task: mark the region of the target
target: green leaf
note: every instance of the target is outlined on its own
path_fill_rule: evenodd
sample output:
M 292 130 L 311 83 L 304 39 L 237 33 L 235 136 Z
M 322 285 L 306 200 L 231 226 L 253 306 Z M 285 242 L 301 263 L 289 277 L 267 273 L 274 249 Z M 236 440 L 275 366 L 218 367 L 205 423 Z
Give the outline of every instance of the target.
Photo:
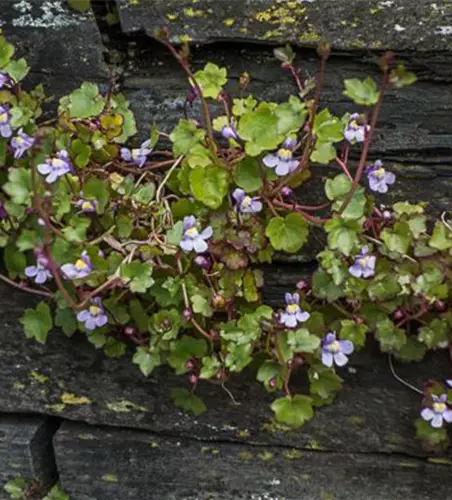
M 205 339 L 197 339 L 185 335 L 171 344 L 171 353 L 168 357 L 168 364 L 175 370 L 176 374 L 182 374 L 187 372 L 186 362 L 194 358 L 201 358 L 207 354 L 207 345 Z
M 86 240 L 86 233 L 91 223 L 90 219 L 86 217 L 80 216 L 73 216 L 69 222 L 69 225 L 63 228 L 62 231 L 68 241 L 76 243 L 81 243 Z
M 229 178 L 229 174 L 224 168 L 217 166 L 210 166 L 208 167 L 197 167 L 190 172 L 189 178 L 191 190 L 195 198 L 203 203 L 211 209 L 216 209 L 220 207 L 228 191 Z
M 17 248 L 22 252 L 33 249 L 40 246 L 41 240 L 38 240 L 38 236 L 36 232 L 32 230 L 27 229 L 23 229 L 20 235 L 16 241 Z
M 4 37 L 0 37 L 0 68 L 5 68 L 6 66 L 9 62 L 14 54 L 15 50 L 14 46 L 6 41 Z
M 81 87 L 69 95 L 66 102 L 63 97 L 60 101 L 60 108 L 67 109 L 70 118 L 88 118 L 98 116 L 103 110 L 105 106 L 105 99 L 100 94 L 97 85 L 88 82 L 84 82 Z
M 26 266 L 26 259 L 25 254 L 18 252 L 14 244 L 10 244 L 4 249 L 4 253 L 3 258 L 10 277 L 14 279 L 21 275 L 24 271 Z
M 23 325 L 25 334 L 28 339 L 34 339 L 41 344 L 45 344 L 48 334 L 53 326 L 52 317 L 49 306 L 44 302 L 40 302 L 36 308 L 37 309 L 26 309 L 25 312 L 20 321 Z
M 414 238 L 416 239 L 420 238 L 421 235 L 427 232 L 426 220 L 426 216 L 422 215 L 419 215 L 415 216 L 411 216 L 407 222 L 409 226 L 411 232 Z
M 268 391 L 272 392 L 278 389 L 279 390 L 283 387 L 284 367 L 278 363 L 268 360 L 261 364 L 257 373 L 257 380 L 263 383 Z M 274 386 L 270 385 L 270 381 L 275 381 L 276 385 Z
M 194 120 L 180 119 L 177 126 L 174 129 L 170 135 L 170 139 L 173 144 L 173 152 L 175 156 L 179 156 L 188 152 L 202 141 L 205 135 L 204 131 L 198 128 L 196 123 Z
M 104 352 L 107 357 L 112 358 L 117 358 L 121 357 L 125 354 L 127 347 L 125 343 L 117 340 L 110 336 L 107 340 L 106 345 L 104 345 Z
M 146 312 L 141 302 L 137 299 L 134 299 L 129 302 L 129 309 L 130 315 L 137 326 L 140 332 L 144 332 L 148 330 L 149 317 Z
M 396 327 L 396 326 L 390 319 L 386 318 L 387 319 L 382 320 L 377 323 L 376 331 L 375 335 L 380 344 L 381 352 L 387 352 L 398 351 L 407 343 L 407 338 L 404 330 Z
M 247 157 L 238 164 L 235 171 L 234 178 L 237 185 L 248 193 L 251 193 L 258 190 L 262 188 L 263 184 L 262 175 L 262 171 L 260 166 L 256 159 Z
M 364 188 L 358 187 L 346 208 L 343 212 L 341 216 L 343 219 L 350 220 L 354 220 L 361 219 L 364 214 L 367 201 Z M 332 207 L 334 211 L 339 211 L 343 203 L 343 200 L 337 200 Z
M 43 499 L 44 500 L 70 500 L 69 495 L 64 492 L 61 488 L 61 486 L 57 483 Z
M 71 151 L 76 155 L 75 162 L 78 167 L 82 168 L 86 166 L 89 162 L 91 157 L 92 152 L 92 148 L 88 145 L 79 139 L 75 139 L 71 145 Z
M 8 176 L 8 182 L 3 186 L 3 190 L 10 196 L 13 203 L 20 205 L 30 206 L 31 204 L 32 189 L 31 184 L 31 171 L 23 168 L 14 168 L 9 171 Z
M 283 47 L 279 47 L 274 49 L 273 52 L 274 56 L 280 61 L 286 64 L 292 64 L 295 58 L 295 54 L 292 48 L 289 44 L 287 44 Z
M 306 328 L 302 328 L 295 331 L 291 330 L 288 333 L 287 341 L 288 345 L 292 348 L 293 352 L 298 353 L 313 353 L 320 345 L 320 339 L 316 336 L 311 334 Z
M 25 59 L 23 58 L 18 60 L 10 61 L 4 69 L 6 73 L 10 75 L 16 83 L 22 81 L 28 74 L 30 69 Z
M 342 141 L 344 137 L 343 130 L 344 132 L 344 126 L 341 120 L 330 113 L 328 109 L 325 109 L 318 113 L 314 119 L 313 132 L 316 136 L 318 141 L 324 143 L 332 143 Z
M 97 200 L 96 212 L 100 214 L 104 213 L 104 212 L 109 200 L 109 191 L 104 181 L 95 178 L 91 178 L 83 185 L 83 190 L 84 198 L 88 200 Z
M 340 174 L 331 179 L 327 179 L 325 183 L 325 192 L 328 199 L 332 201 L 341 200 L 345 199 L 351 189 L 352 184 L 345 174 Z
M 243 115 L 239 123 L 238 132 L 240 137 L 246 141 L 246 152 L 251 156 L 257 156 L 263 151 L 276 148 L 285 137 L 278 133 L 278 119 L 272 106 L 266 103 L 261 103 L 256 110 L 247 113 Z
M 421 204 L 412 204 L 408 202 L 399 202 L 394 204 L 392 208 L 397 215 L 400 216 L 404 214 L 411 216 L 412 215 L 418 215 L 423 214 L 425 210 Z
M 21 477 L 16 477 L 16 478 L 9 480 L 4 486 L 5 491 L 9 494 L 11 499 L 24 500 L 25 498 L 25 489 L 27 485 L 25 479 Z
M 383 277 L 378 280 L 373 280 L 369 285 L 368 289 L 369 297 L 373 300 L 381 301 L 385 301 L 393 299 L 400 293 L 401 289 L 400 285 L 398 282 L 397 276 L 392 273 Z
M 200 144 L 197 144 L 190 150 L 187 156 L 187 161 L 190 168 L 205 167 L 213 163 L 211 154 L 209 150 L 205 147 Z
M 252 348 L 250 344 L 244 344 L 239 345 L 233 344 L 228 345 L 228 353 L 225 360 L 225 365 L 230 371 L 235 372 L 241 372 L 245 367 L 251 363 L 252 359 L 251 355 L 252 353 Z
M 152 266 L 148 263 L 137 261 L 129 263 L 125 263 L 120 266 L 120 276 L 127 284 L 133 293 L 144 293 L 153 285 L 154 281 L 152 277 Z
M 155 368 L 161 364 L 161 360 L 159 352 L 149 352 L 148 347 L 137 347 L 135 354 L 134 354 L 132 362 L 139 366 L 140 370 L 146 377 L 150 375 Z
M 409 250 L 410 245 L 412 241 L 412 237 L 409 225 L 405 222 L 397 222 L 392 229 L 387 228 L 382 231 L 380 237 L 384 242 L 388 248 L 392 252 L 397 252 L 401 254 L 407 254 Z
M 358 247 L 359 241 L 358 234 L 361 230 L 360 224 L 356 221 L 349 221 L 345 220 L 341 217 L 335 216 L 325 223 L 325 229 L 328 234 L 328 244 L 329 248 L 334 250 L 337 249 L 341 251 L 345 256 L 350 256 L 353 250 Z
M 325 299 L 329 302 L 333 302 L 339 298 L 344 296 L 344 292 L 343 288 L 335 284 L 332 277 L 328 273 L 321 269 L 315 272 L 313 278 L 313 291 L 315 296 L 322 299 Z
M 153 199 L 155 194 L 155 183 L 147 183 L 147 184 L 140 186 L 137 191 L 133 193 L 132 198 L 138 203 L 145 205 L 149 205 Z
M 55 325 L 62 329 L 66 336 L 70 337 L 74 334 L 77 329 L 77 323 L 76 318 L 74 312 L 70 309 L 58 309 L 55 316 Z
M 312 399 L 309 397 L 300 395 L 296 395 L 291 398 L 289 397 L 283 397 L 276 400 L 272 403 L 271 408 L 275 414 L 276 420 L 281 423 L 288 425 L 295 428 L 300 427 L 307 421 L 311 419 L 314 415 L 312 407 Z
M 85 13 L 89 11 L 91 6 L 91 0 L 68 0 L 68 5 L 74 10 L 81 13 Z
M 221 363 L 215 355 L 208 357 L 202 357 L 202 367 L 199 374 L 199 379 L 209 379 L 214 377 L 218 373 L 221 368 Z
M 359 348 L 365 345 L 366 338 L 366 334 L 369 329 L 366 325 L 358 323 L 352 320 L 346 319 L 341 321 L 340 339 L 344 340 L 348 340 L 352 342 L 354 346 Z
M 203 70 L 197 71 L 194 75 L 203 93 L 204 97 L 209 97 L 215 99 L 222 90 L 222 88 L 227 82 L 227 72 L 226 68 L 220 68 L 216 65 L 209 62 L 206 65 Z
M 389 77 L 389 82 L 397 88 L 402 88 L 411 85 L 416 82 L 417 78 L 414 73 L 407 71 L 403 63 L 399 63 L 396 68 L 391 71 Z
M 335 393 L 341 389 L 343 381 L 335 372 L 333 369 L 320 364 L 310 367 L 308 373 L 310 384 L 310 391 L 311 395 L 316 396 L 319 401 L 314 400 L 316 406 L 320 406 L 323 404 L 330 403 L 334 397 Z
M 192 413 L 196 416 L 198 416 L 205 412 L 207 408 L 203 401 L 195 395 L 184 389 L 176 388 L 171 389 L 171 397 L 175 405 L 180 408 L 184 410 Z
M 344 95 L 349 97 L 357 104 L 365 106 L 372 106 L 376 104 L 379 97 L 379 93 L 377 89 L 377 84 L 372 78 L 368 77 L 362 81 L 358 79 L 349 79 L 345 80 L 345 88 Z
M 251 95 L 246 98 L 238 99 L 237 98 L 233 100 L 233 106 L 232 111 L 235 116 L 241 116 L 251 111 L 253 111 L 257 103 L 257 99 L 256 101 Z
M 200 295 L 194 295 L 191 299 L 193 311 L 194 312 L 198 314 L 201 314 L 206 317 L 211 317 L 213 314 L 213 312 L 209 302 L 206 298 Z
M 281 250 L 290 253 L 295 253 L 306 243 L 308 235 L 308 224 L 301 214 L 295 213 L 290 213 L 285 218 L 281 217 L 272 218 L 266 228 L 266 236 L 269 238 L 272 245 L 276 250 Z
M 183 221 L 177 221 L 172 228 L 168 230 L 166 234 L 168 243 L 177 246 L 181 242 L 183 234 Z
M 116 219 L 116 228 L 115 232 L 119 238 L 129 238 L 133 230 L 133 221 L 128 217 L 124 215 L 119 215 Z
M 274 112 L 278 119 L 277 130 L 279 134 L 284 135 L 298 131 L 302 126 L 305 121 L 307 114 L 306 106 L 298 97 L 290 96 L 288 102 L 278 105 Z
M 436 349 L 441 345 L 449 342 L 450 333 L 450 329 L 448 323 L 445 319 L 440 318 L 436 318 L 431 321 L 429 325 L 419 328 L 418 333 L 418 340 L 424 344 L 430 349 Z
M 421 418 L 417 418 L 415 422 L 416 432 L 417 437 L 426 443 L 431 447 L 435 448 L 439 446 L 444 449 L 448 446 L 449 440 L 446 428 L 436 428 L 432 427 L 430 423 L 426 421 Z
M 315 148 L 310 157 L 310 159 L 314 162 L 322 164 L 328 164 L 337 157 L 337 152 L 332 142 L 324 142 L 316 141 Z
M 429 246 L 442 251 L 448 249 L 452 247 L 452 233 L 441 221 L 437 221 L 435 224 L 434 230 L 431 237 L 429 241 Z
M 407 342 L 395 355 L 396 359 L 406 362 L 417 362 L 421 361 L 424 357 L 427 351 L 427 347 L 422 343 L 418 341 L 415 337 L 408 337 Z

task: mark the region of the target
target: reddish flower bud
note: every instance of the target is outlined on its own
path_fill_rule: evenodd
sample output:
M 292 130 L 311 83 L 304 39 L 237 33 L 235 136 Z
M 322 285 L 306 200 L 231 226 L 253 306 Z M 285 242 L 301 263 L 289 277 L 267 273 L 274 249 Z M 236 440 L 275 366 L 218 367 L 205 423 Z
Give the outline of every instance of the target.
M 289 197 L 293 194 L 293 190 L 288 186 L 283 186 L 280 191 L 281 195 L 285 197 Z
M 434 302 L 434 307 L 437 312 L 445 312 L 448 308 L 448 306 L 446 302 L 441 300 L 438 300 Z
M 211 265 L 210 259 L 202 255 L 198 255 L 194 260 L 195 263 L 201 267 L 207 270 L 210 269 Z
M 276 378 L 273 378 L 269 380 L 269 387 L 274 388 L 276 388 L 277 384 L 277 382 Z
M 185 366 L 188 370 L 192 370 L 195 366 L 195 362 L 193 360 L 189 360 L 185 362 Z
M 172 328 L 172 324 L 170 320 L 166 319 L 160 323 L 160 327 L 162 330 L 163 331 L 168 331 Z
M 132 336 L 135 334 L 135 328 L 132 326 L 126 326 L 124 329 L 124 335 L 131 337 Z
M 194 385 L 195 384 L 198 382 L 198 376 L 195 374 L 191 374 L 190 373 L 189 378 L 190 383 Z
M 183 312 L 183 316 L 186 321 L 189 321 L 192 317 L 192 312 L 191 308 L 187 308 L 189 307 L 185 308 Z
M 307 290 L 310 288 L 310 284 L 308 280 L 304 279 L 297 282 L 296 287 L 299 290 Z
M 404 318 L 406 313 L 405 312 L 404 310 L 399 308 L 400 309 L 396 309 L 392 314 L 394 319 L 396 320 L 400 320 Z
M 215 309 L 224 309 L 226 302 L 225 298 L 221 295 L 219 294 L 215 294 L 212 299 L 212 304 Z

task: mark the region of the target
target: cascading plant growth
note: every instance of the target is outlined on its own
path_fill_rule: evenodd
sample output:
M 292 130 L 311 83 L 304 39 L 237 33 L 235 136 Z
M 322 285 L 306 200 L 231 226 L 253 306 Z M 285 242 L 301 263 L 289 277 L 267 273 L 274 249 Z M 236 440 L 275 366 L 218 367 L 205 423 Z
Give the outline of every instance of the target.
M 21 83 L 29 70 L 24 59 L 13 59 L 14 49 L 4 38 L 0 38 L 0 156 L 1 176 L 0 235 L 5 273 L 0 279 L 43 298 L 35 309 L 26 309 L 22 321 L 26 336 L 44 344 L 53 326 L 60 327 L 67 336 L 82 331 L 93 345 L 112 358 L 124 355 L 128 345 L 135 345 L 133 361 L 146 377 L 159 365 L 169 365 L 176 373 L 188 377 L 189 390 L 179 388 L 171 393 L 176 404 L 199 415 L 206 407 L 195 391 L 200 379 L 222 381 L 258 361 L 257 378 L 275 397 L 272 407 L 276 421 L 296 428 L 314 416 L 314 409 L 332 402 L 343 381 L 338 373 L 355 351 L 363 348 L 369 335 L 376 337 L 382 351 L 402 361 L 420 361 L 428 351 L 450 346 L 452 314 L 447 308 L 451 288 L 452 230 L 444 216 L 428 229 L 424 205 L 399 202 L 382 208 L 378 198 L 396 183 L 395 175 L 380 161 L 369 162 L 368 153 L 386 91 L 412 84 L 416 78 L 387 53 L 380 59 L 381 85 L 371 78 L 346 80 L 344 93 L 350 100 L 351 113 L 339 118 L 319 105 L 329 47 L 324 43 L 319 46 L 320 68 L 316 78 L 303 81 L 290 46 L 275 50 L 276 56 L 294 77 L 297 93 L 282 103 L 260 101 L 248 92 L 248 75 L 242 74 L 238 98 L 226 92 L 227 70 L 210 63 L 194 73 L 189 66 L 189 47 L 174 48 L 163 31 L 158 37 L 179 62 L 189 80 L 186 114 L 168 136 L 153 126 L 150 138 L 138 146 L 125 146 L 136 133 L 135 119 L 124 96 L 110 89 L 104 96 L 93 83 L 86 83 L 59 102 L 57 117 L 44 121 L 40 112 L 45 97 L 41 86 L 26 92 Z M 264 285 L 260 264 L 271 262 L 276 251 L 292 255 L 303 248 L 313 225 L 325 231 L 327 246 L 318 255 L 319 268 L 311 278 L 286 291 L 284 309 L 277 311 L 262 303 L 261 290 Z M 446 425 L 452 421 L 452 391 L 445 380 L 426 383 L 416 428 L 419 436 L 430 446 L 447 445 Z M 310 183 L 311 164 L 329 165 L 332 175 L 324 182 L 325 200 L 317 206 L 303 204 L 303 192 Z M 309 393 L 295 394 L 290 380 L 296 370 L 306 374 Z M 350 169 L 349 152 L 353 150 L 361 154 L 357 169 Z M 211 102 L 221 103 L 225 112 L 212 117 Z M 200 117 L 189 105 L 199 101 Z M 157 146 L 170 140 L 170 150 Z

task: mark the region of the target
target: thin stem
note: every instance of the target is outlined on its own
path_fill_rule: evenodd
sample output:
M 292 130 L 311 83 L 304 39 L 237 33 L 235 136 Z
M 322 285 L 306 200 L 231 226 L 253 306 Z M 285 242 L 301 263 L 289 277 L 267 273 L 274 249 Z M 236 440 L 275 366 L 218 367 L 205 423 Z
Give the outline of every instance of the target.
M 286 374 L 284 378 L 284 390 L 287 396 L 292 397 L 291 392 L 289 387 L 289 383 L 292 372 L 292 366 L 288 366 Z
M 338 157 L 337 156 L 335 160 L 342 169 L 344 173 L 347 177 L 349 180 L 353 182 L 353 178 L 348 169 L 345 163 Z
M 182 160 L 184 156 L 182 155 L 178 157 L 178 158 L 174 163 L 173 165 L 168 171 L 162 182 L 160 184 L 157 190 L 156 195 L 156 202 L 159 202 L 160 200 L 161 193 L 165 185 L 172 173 Z
M 0 280 L 1 280 L 14 287 L 25 292 L 37 295 L 42 296 L 55 300 L 54 294 L 50 292 L 43 291 L 35 289 L 29 287 L 16 282 L 1 274 L 0 275 Z
M 314 224 L 320 225 L 325 223 L 329 220 L 327 219 L 321 218 L 314 216 L 311 215 L 307 213 L 297 205 L 295 204 L 287 204 L 276 199 L 275 199 L 271 202 L 275 205 L 285 209 L 295 211 L 301 213 L 305 219 Z
M 407 382 L 397 375 L 394 369 L 392 359 L 392 355 L 388 353 L 388 361 L 390 368 L 391 372 L 395 379 L 401 383 L 415 392 L 422 395 L 425 394 L 420 390 L 414 386 Z

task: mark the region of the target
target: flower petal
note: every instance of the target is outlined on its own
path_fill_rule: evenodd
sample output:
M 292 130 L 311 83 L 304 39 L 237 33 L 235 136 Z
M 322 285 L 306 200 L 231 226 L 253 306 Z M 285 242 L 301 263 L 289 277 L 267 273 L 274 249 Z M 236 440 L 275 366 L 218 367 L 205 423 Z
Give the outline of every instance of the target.
M 333 357 L 332 353 L 324 351 L 322 353 L 322 362 L 325 366 L 330 367 L 334 366 L 333 365 Z
M 346 355 L 345 354 L 341 352 L 338 352 L 334 354 L 334 361 L 337 366 L 341 367 L 347 364 L 348 363 L 348 359 Z
M 348 340 L 343 340 L 339 341 L 340 346 L 343 353 L 348 355 L 353 353 L 354 351 L 354 346 L 352 342 Z
M 424 419 L 425 421 L 429 421 L 433 419 L 435 415 L 432 409 L 427 407 L 422 410 L 420 414 L 423 420 Z
M 264 165 L 270 168 L 272 168 L 276 167 L 279 163 L 279 158 L 274 154 L 267 154 L 263 159 L 263 161 Z
M 196 253 L 203 253 L 208 249 L 208 245 L 207 244 L 202 237 L 199 237 L 194 240 L 193 241 L 193 247 Z
M 442 427 L 443 423 L 443 418 L 442 414 L 435 414 L 432 420 L 431 421 L 431 426 L 435 428 L 439 428 Z
M 88 310 L 81 310 L 77 315 L 77 320 L 80 322 L 84 323 L 90 316 L 90 314 Z

